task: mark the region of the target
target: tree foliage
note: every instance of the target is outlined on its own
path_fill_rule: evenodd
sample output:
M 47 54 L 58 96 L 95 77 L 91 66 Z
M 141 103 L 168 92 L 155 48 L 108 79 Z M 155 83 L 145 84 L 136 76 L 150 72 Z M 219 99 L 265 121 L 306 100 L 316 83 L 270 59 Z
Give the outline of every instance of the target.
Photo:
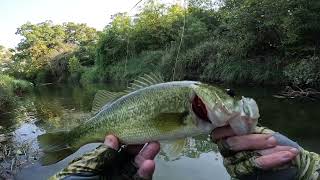
M 12 68 L 12 62 L 13 64 L 12 57 L 15 51 L 14 49 L 8 49 L 3 46 L 0 45 L 0 73 L 7 73 L 10 68 Z
M 63 64 L 67 64 L 68 58 L 62 58 L 66 55 L 73 54 L 79 59 L 80 63 L 87 65 L 93 65 L 95 56 L 95 46 L 97 41 L 98 35 L 97 31 L 93 28 L 89 27 L 85 24 L 78 24 L 71 22 L 60 25 L 53 24 L 53 21 L 47 21 L 37 24 L 26 23 L 19 27 L 16 33 L 17 34 L 23 37 L 17 48 L 17 52 L 14 56 L 14 61 L 20 65 L 20 71 L 19 73 L 24 75 L 30 79 L 35 79 L 39 74 L 49 74 L 43 71 L 51 72 L 55 72 L 55 69 L 59 68 L 60 70 Z M 58 81 L 62 80 L 59 76 Z M 63 68 L 68 72 L 67 68 Z
M 167 79 L 190 79 L 209 81 L 223 81 L 241 83 L 249 82 L 260 83 L 290 83 L 302 85 L 315 85 L 320 84 L 316 67 L 319 63 L 320 21 L 320 2 L 316 0 L 305 1 L 301 0 L 220 0 L 216 1 L 206 0 L 187 0 L 180 4 L 163 4 L 156 0 L 148 0 L 138 8 L 137 13 L 133 17 L 127 13 L 117 13 L 111 17 L 111 21 L 101 33 L 83 24 L 72 23 L 54 24 L 49 20 L 38 24 L 27 23 L 18 28 L 17 34 L 23 37 L 16 50 L 12 51 L 11 55 L 5 55 L 13 60 L 9 68 L 15 69 L 14 75 L 44 82 L 52 81 L 61 82 L 74 75 L 83 82 L 106 80 L 130 79 L 139 74 L 154 71 L 162 72 Z
M 187 8 L 179 5 L 164 5 L 155 0 L 146 2 L 135 17 L 130 17 L 126 14 L 118 14 L 114 16 L 113 20 L 105 29 L 99 43 L 97 54 L 98 58 L 96 65 L 98 72 L 101 72 L 106 79 L 112 79 L 116 77 L 129 75 L 131 72 L 124 72 L 125 67 L 137 64 L 137 57 L 143 62 L 135 68 L 140 68 L 147 62 L 142 55 L 149 51 L 162 51 L 162 57 L 152 62 L 158 64 L 158 71 L 162 72 L 169 79 L 173 77 L 173 72 L 178 73 L 178 79 L 201 79 L 207 81 L 216 80 L 220 81 L 270 83 L 282 83 L 293 82 L 291 75 L 299 74 L 299 71 L 288 67 L 294 67 L 305 59 L 315 59 L 308 64 L 318 63 L 319 45 L 319 29 L 320 3 L 315 0 L 311 0 L 307 2 L 300 0 L 289 1 L 285 0 L 274 1 L 270 0 L 222 0 L 214 3 L 209 0 L 189 0 Z M 310 81 L 318 82 L 317 78 L 309 78 L 308 85 Z

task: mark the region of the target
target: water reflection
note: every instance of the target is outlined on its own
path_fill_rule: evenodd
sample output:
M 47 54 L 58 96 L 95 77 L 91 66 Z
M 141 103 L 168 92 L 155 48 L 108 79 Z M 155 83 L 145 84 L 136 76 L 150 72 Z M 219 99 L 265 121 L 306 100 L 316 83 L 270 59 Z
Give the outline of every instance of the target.
M 166 161 L 174 161 L 179 160 L 183 157 L 194 158 L 200 158 L 201 154 L 206 153 L 213 152 L 218 153 L 218 151 L 217 146 L 210 141 L 209 137 L 205 136 L 197 136 L 199 137 L 194 137 L 186 138 L 186 140 L 185 144 L 183 148 L 180 152 L 170 152 L 170 147 L 166 147 L 172 145 L 172 142 L 167 143 L 167 142 L 160 143 L 162 148 L 160 152 L 158 157 L 163 160 Z

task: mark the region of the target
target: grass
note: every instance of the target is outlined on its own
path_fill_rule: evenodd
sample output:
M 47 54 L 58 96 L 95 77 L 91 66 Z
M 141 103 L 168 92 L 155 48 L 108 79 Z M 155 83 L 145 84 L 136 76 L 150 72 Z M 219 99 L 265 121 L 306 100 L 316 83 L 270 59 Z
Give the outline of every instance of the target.
M 17 99 L 17 97 L 23 96 L 24 94 L 29 93 L 32 89 L 33 88 L 33 84 L 27 81 L 21 80 L 16 79 L 10 76 L 2 74 L 0 74 L 0 117 L 11 113 L 11 112 L 15 107 Z

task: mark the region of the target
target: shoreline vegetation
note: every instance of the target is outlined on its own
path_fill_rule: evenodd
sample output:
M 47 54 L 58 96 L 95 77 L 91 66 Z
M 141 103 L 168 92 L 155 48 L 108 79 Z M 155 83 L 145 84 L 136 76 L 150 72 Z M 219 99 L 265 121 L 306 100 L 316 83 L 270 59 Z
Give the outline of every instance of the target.
M 25 95 L 26 94 L 31 92 L 33 88 L 33 84 L 30 82 L 23 80 L 19 80 L 7 75 L 0 74 L 0 120 L 4 118 L 5 117 L 11 116 L 14 112 L 15 108 L 16 108 L 18 99 Z
M 111 21 L 101 32 L 84 24 L 69 22 L 61 24 L 54 24 L 51 20 L 35 24 L 28 22 L 17 28 L 16 34 L 24 37 L 14 50 L 0 46 L 0 73 L 19 79 L 23 79 L 38 85 L 44 85 L 50 83 L 79 83 L 83 85 L 97 82 L 114 81 L 129 81 L 140 75 L 152 72 L 158 72 L 164 75 L 166 80 L 196 80 L 220 83 L 297 86 L 302 89 L 312 87 L 316 89 L 320 86 L 320 57 L 319 52 L 320 30 L 320 3 L 316 0 L 305 1 L 301 0 L 290 1 L 284 0 L 277 1 L 269 0 L 222 0 L 217 3 L 207 0 L 189 0 L 184 5 L 178 4 L 162 4 L 156 0 L 147 0 L 137 6 L 137 12 L 134 16 L 127 13 L 118 13 L 112 16 Z
M 0 168 L 0 179 L 12 179 L 14 174 L 18 171 L 20 167 L 29 162 L 29 158 L 32 155 L 28 153 L 30 147 L 28 143 L 10 143 L 13 135 L 7 128 L 6 125 L 9 124 L 11 119 L 18 114 L 24 114 L 19 107 L 19 99 L 25 95 L 31 92 L 33 88 L 33 83 L 23 80 L 16 79 L 8 75 L 0 74 Z

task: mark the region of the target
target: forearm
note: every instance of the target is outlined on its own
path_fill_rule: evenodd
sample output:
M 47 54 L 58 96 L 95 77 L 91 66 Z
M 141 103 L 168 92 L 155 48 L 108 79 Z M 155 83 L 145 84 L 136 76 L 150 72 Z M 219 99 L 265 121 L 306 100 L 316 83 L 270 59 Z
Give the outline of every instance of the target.
M 108 149 L 106 146 L 102 145 L 95 150 L 86 154 L 81 157 L 74 160 L 64 169 L 49 179 L 68 179 L 71 177 L 85 177 L 89 179 L 90 179 L 91 176 L 93 180 L 96 177 L 100 176 L 103 174 L 108 174 L 103 172 L 111 169 L 107 167 L 112 165 L 109 163 L 115 158 L 116 151 L 111 149 Z M 105 159 L 110 159 L 111 161 L 106 161 L 105 163 Z
M 108 148 L 104 145 L 101 145 L 95 150 L 86 154 L 81 157 L 74 160 L 64 169 L 49 179 L 51 180 L 58 179 L 62 179 L 66 180 L 73 179 L 106 179 L 110 180 L 119 179 L 133 179 L 137 169 L 133 166 L 132 167 L 131 161 L 132 157 L 127 154 L 123 152 L 122 153 L 112 149 Z

